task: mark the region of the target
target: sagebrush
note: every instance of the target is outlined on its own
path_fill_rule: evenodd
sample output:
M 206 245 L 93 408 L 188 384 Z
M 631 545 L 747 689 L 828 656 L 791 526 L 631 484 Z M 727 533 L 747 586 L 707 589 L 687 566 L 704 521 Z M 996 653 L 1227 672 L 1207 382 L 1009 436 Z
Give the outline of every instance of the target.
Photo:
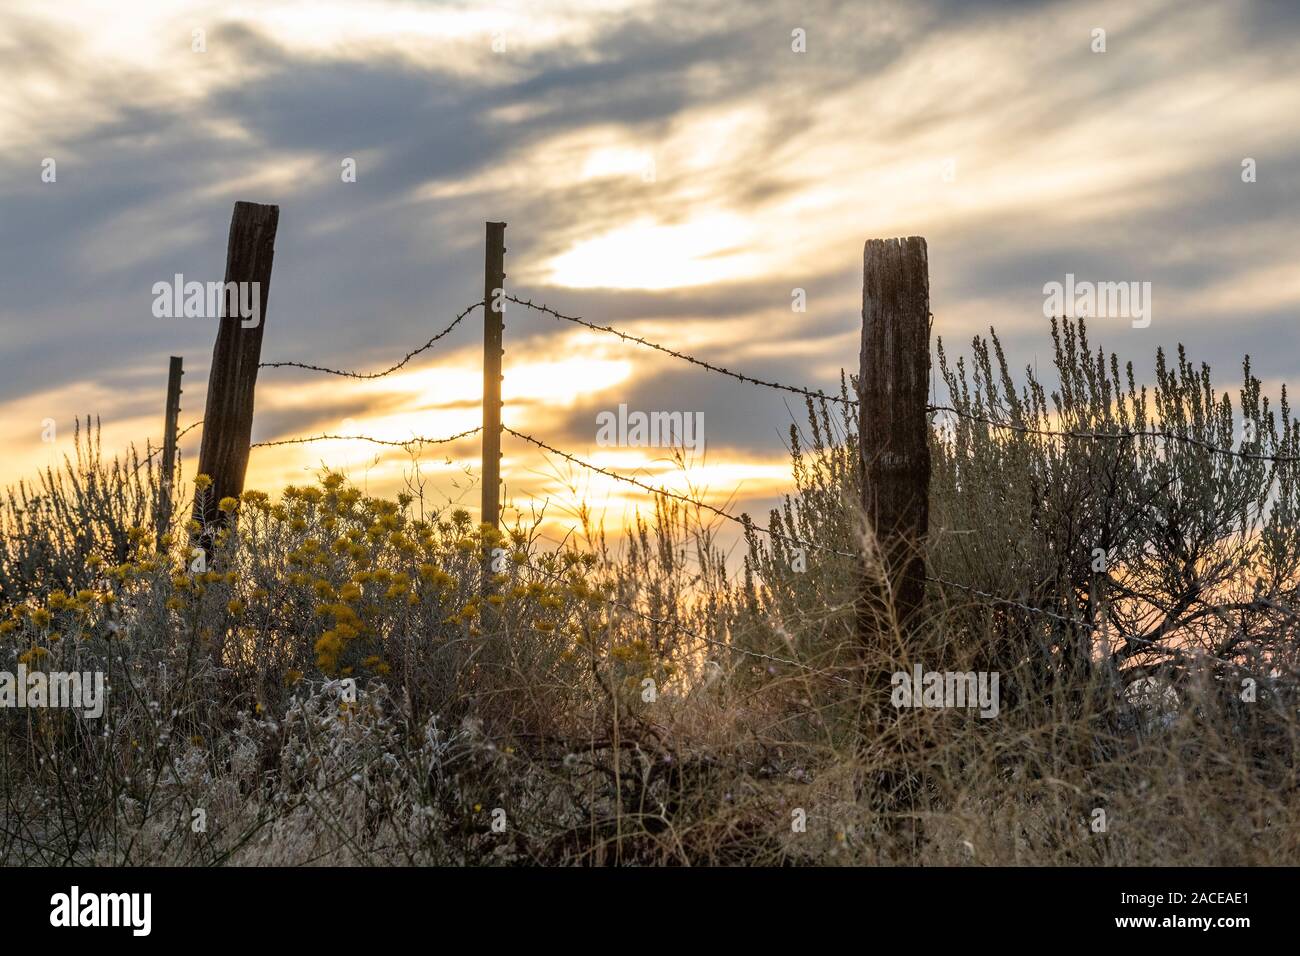
M 10 666 L 104 672 L 112 690 L 101 721 L 54 709 L 0 712 L 0 860 L 6 864 L 1007 864 L 1294 864 L 1298 840 L 1296 645 L 1300 424 L 1264 397 L 1247 361 L 1236 407 L 1180 350 L 1172 367 L 1158 354 L 1154 387 L 1139 387 L 1132 367 L 1090 347 L 1082 322 L 1053 325 L 1056 382 L 1050 392 L 1029 368 L 1017 387 L 996 337 L 975 340 L 970 364 L 938 351 L 940 377 L 954 412 L 935 413 L 926 620 L 903 632 L 893 621 L 884 572 L 863 521 L 852 381 L 790 431 L 794 489 L 759 529 L 749 522 L 730 561 L 731 526 L 712 512 L 664 497 L 614 537 L 585 516 L 562 543 L 546 540 L 537 516 L 519 514 L 504 532 L 477 527 L 467 512 L 416 493 L 376 500 L 329 471 L 315 485 L 219 502 L 221 530 L 196 528 L 182 515 L 159 535 L 156 459 L 103 460 L 91 427 L 64 468 L 10 491 L 0 509 L 0 647 Z M 890 675 L 925 669 L 999 674 L 1002 702 L 995 720 L 964 710 L 891 707 Z M 213 531 L 212 554 L 192 548 L 194 534 Z

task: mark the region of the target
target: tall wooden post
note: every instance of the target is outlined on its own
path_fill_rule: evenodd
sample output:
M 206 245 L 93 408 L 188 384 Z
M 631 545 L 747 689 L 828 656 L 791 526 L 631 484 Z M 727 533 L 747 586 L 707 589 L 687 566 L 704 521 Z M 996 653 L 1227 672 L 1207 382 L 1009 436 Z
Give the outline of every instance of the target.
M 925 593 L 925 539 L 928 529 L 928 494 L 931 468 L 927 403 L 929 364 L 929 291 L 927 245 L 923 237 L 866 241 L 864 255 L 859 425 L 863 504 L 870 527 L 876 535 L 897 621 L 904 631 L 914 623 Z M 879 601 L 879 595 L 866 594 L 863 606 Z
M 504 222 L 487 222 L 484 276 L 484 344 L 483 372 L 482 491 L 481 522 L 494 528 L 499 526 L 501 437 L 503 329 L 504 299 Z
M 210 532 L 224 520 L 217 506 L 224 497 L 236 497 L 242 494 L 249 452 L 254 405 L 254 394 L 267 309 L 279 212 L 279 206 L 236 202 L 229 231 L 225 279 L 227 291 L 232 283 L 255 283 L 258 306 L 257 320 L 239 315 L 239 293 L 223 295 L 223 307 L 211 365 L 198 467 L 198 472 L 212 478 L 211 487 L 196 494 L 194 517 Z M 204 534 L 205 549 L 210 547 L 210 539 Z
M 170 526 L 173 502 L 172 495 L 176 452 L 178 419 L 180 410 L 181 380 L 183 373 L 183 358 L 179 356 L 170 356 L 169 366 L 160 485 L 160 496 L 157 520 L 157 549 L 162 550 L 164 537 Z

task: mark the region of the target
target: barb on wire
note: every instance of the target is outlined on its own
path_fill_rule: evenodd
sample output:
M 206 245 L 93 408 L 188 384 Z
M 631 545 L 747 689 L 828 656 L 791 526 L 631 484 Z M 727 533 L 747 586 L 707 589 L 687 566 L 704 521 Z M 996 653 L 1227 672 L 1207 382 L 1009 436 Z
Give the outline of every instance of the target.
M 976 588 L 926 574 L 926 581 L 958 589 L 975 595 L 994 603 L 1013 607 L 1033 613 L 1050 617 L 1071 625 L 1089 630 L 1095 630 L 1095 625 L 1082 619 L 1074 618 L 1018 601 L 1002 597 Z
M 1069 617 L 1049 610 L 995 595 L 983 590 L 941 578 L 927 575 L 926 580 L 934 583 L 968 592 L 994 603 L 1049 617 L 1091 632 L 1101 630 L 1097 625 L 1082 619 Z M 1178 657 L 1186 657 L 1188 652 L 1178 648 L 1168 646 L 1157 641 L 1135 635 L 1120 635 L 1125 642 L 1143 646 L 1149 649 Z M 1192 650 L 1192 655 L 1206 658 L 1226 667 L 1246 673 L 1254 673 L 1248 667 L 1204 651 Z M 1270 602 L 1260 601 L 1261 609 L 1266 608 L 1292 613 L 1289 609 L 1276 606 Z
M 138 463 L 131 473 L 134 475 L 151 460 L 162 452 L 165 446 L 161 445 L 153 449 L 143 460 Z M 177 434 L 176 439 L 178 443 L 180 439 L 190 431 L 203 424 L 203 420 L 199 420 L 186 427 Z
M 386 376 L 404 367 L 412 358 L 428 349 L 434 344 L 449 333 L 475 309 L 482 306 L 482 302 L 475 302 L 466 308 L 445 328 L 430 339 L 424 344 L 408 353 L 402 360 L 384 371 L 372 373 L 362 373 L 335 369 L 292 361 L 261 363 L 258 368 L 266 368 L 292 367 L 363 380 L 374 379 Z
M 457 434 L 441 438 L 431 438 L 416 436 L 403 441 L 377 439 L 367 436 L 347 436 L 326 434 L 314 436 L 253 443 L 248 447 L 253 448 L 308 443 L 323 440 L 338 440 L 365 441 L 375 444 L 396 447 L 408 447 L 414 445 L 433 445 L 449 443 L 476 434 L 482 430 L 482 426 L 478 426 Z
M 965 419 L 1012 431 L 1048 437 L 1106 440 L 1122 440 L 1146 437 L 1181 441 L 1202 448 L 1213 453 L 1251 460 L 1291 463 L 1300 461 L 1299 456 L 1274 456 L 1225 448 L 1195 437 L 1162 430 L 1127 430 L 1115 432 L 1068 431 L 1037 428 L 976 415 L 945 405 L 928 405 L 926 411 L 950 413 Z
M 541 440 L 503 425 L 503 430 L 546 451 L 557 455 L 579 466 L 614 479 L 631 484 L 653 494 L 660 495 L 702 508 L 721 517 L 748 528 L 824 552 L 851 558 L 857 557 L 854 553 L 835 549 L 797 538 L 756 523 L 749 519 L 737 516 L 725 510 L 687 496 L 645 483 L 637 479 L 600 467 L 561 450 Z
M 859 401 L 827 394 L 821 391 L 761 379 L 725 368 L 676 350 L 618 330 L 610 326 L 602 326 L 577 316 L 565 315 L 546 305 L 507 295 L 505 299 L 528 308 L 551 315 L 558 319 L 576 323 L 592 330 L 612 334 L 623 340 L 653 349 L 698 366 L 748 383 L 799 394 L 817 400 L 823 400 L 856 407 Z

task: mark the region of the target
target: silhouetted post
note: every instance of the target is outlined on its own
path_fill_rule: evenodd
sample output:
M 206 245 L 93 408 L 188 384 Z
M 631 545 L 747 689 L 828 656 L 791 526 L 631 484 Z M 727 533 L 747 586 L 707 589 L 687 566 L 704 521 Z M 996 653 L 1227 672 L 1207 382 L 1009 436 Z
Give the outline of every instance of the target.
M 194 517 L 210 532 L 224 520 L 217 507 L 224 497 L 237 497 L 242 493 L 249 453 L 254 404 L 254 394 L 268 302 L 279 206 L 236 202 L 229 233 L 222 315 L 214 348 L 207 395 L 198 471 L 213 480 L 207 491 L 196 494 Z M 248 291 L 256 290 L 257 318 L 240 316 L 240 293 L 231 291 L 231 283 L 252 283 Z M 204 534 L 204 547 L 210 551 L 210 538 Z
M 503 341 L 504 283 L 504 233 L 506 222 L 487 222 L 484 277 L 484 322 L 482 470 L 483 476 L 481 522 L 494 528 L 499 525 L 500 491 L 501 428 L 502 401 L 501 396 Z
M 924 237 L 866 241 L 864 255 L 859 425 L 863 504 L 869 524 L 876 535 L 898 622 L 904 632 L 912 624 L 925 596 L 925 539 L 928 529 L 928 502 L 930 459 L 927 402 L 929 366 L 929 293 L 927 247 Z M 874 608 L 879 608 L 880 595 L 864 594 L 859 637 L 867 639 Z
M 165 416 L 164 440 L 160 481 L 160 495 L 157 525 L 157 549 L 162 550 L 164 537 L 170 525 L 172 514 L 172 496 L 177 440 L 177 428 L 180 409 L 181 379 L 183 372 L 183 357 L 170 356 Z

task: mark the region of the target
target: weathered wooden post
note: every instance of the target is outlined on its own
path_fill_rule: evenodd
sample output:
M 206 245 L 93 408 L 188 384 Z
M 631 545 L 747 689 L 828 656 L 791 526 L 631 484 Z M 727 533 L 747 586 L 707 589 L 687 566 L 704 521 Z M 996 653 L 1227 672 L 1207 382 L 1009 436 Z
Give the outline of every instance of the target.
M 224 521 L 217 504 L 224 498 L 242 494 L 249 452 L 254 405 L 254 394 L 266 316 L 279 212 L 279 206 L 237 201 L 234 207 L 229 233 L 222 315 L 214 348 L 207 393 L 198 471 L 212 479 L 210 488 L 197 491 L 193 516 L 206 528 L 203 537 L 205 549 L 210 549 L 210 533 Z M 255 316 L 241 316 L 239 284 L 249 283 L 247 301 L 257 303 Z
M 164 538 L 170 525 L 172 514 L 172 497 L 177 439 L 177 428 L 180 409 L 181 379 L 183 372 L 183 358 L 179 356 L 170 356 L 165 416 L 164 441 L 162 456 L 159 509 L 157 519 L 157 548 L 162 551 Z
M 877 540 L 896 619 L 904 633 L 915 621 L 925 593 L 925 540 L 928 529 L 928 497 L 931 467 L 927 405 L 929 365 L 929 292 L 927 246 L 924 237 L 866 241 L 864 255 L 859 425 L 863 504 L 869 525 Z M 860 638 L 868 639 L 867 629 L 879 625 L 880 594 L 864 594 L 859 628 Z
M 484 349 L 483 370 L 482 491 L 481 522 L 494 528 L 499 526 L 502 399 L 501 395 L 503 343 L 504 281 L 504 233 L 506 222 L 487 222 L 484 277 Z

